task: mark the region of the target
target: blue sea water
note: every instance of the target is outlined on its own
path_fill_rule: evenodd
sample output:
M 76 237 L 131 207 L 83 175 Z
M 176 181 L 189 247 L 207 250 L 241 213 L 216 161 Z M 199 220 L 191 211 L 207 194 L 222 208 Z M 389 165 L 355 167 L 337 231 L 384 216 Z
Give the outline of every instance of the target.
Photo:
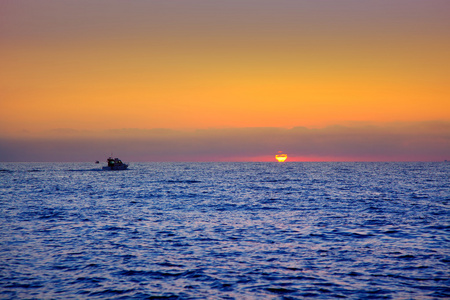
M 450 252 L 449 237 L 450 163 L 289 163 L 132 163 L 128 171 L 101 171 L 101 166 L 87 163 L 0 163 L 0 298 L 9 299 L 333 299 L 450 299 Z

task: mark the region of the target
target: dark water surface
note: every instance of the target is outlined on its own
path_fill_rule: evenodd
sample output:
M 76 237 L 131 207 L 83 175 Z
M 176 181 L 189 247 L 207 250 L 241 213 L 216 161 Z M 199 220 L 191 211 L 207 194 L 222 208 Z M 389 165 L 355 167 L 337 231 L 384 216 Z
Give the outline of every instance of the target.
M 332 299 L 427 299 L 450 298 L 450 209 L 450 163 L 132 163 L 128 171 L 100 171 L 101 166 L 92 164 L 41 163 L 0 163 L 0 298 L 11 299 Z

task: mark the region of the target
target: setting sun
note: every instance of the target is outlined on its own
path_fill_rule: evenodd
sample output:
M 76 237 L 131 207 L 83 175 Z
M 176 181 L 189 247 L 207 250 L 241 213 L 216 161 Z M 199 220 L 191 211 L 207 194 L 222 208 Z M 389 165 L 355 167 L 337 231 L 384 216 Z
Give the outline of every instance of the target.
M 287 154 L 282 154 L 281 155 L 281 151 L 279 151 L 280 154 L 277 154 L 275 157 L 278 162 L 284 162 L 287 158 Z

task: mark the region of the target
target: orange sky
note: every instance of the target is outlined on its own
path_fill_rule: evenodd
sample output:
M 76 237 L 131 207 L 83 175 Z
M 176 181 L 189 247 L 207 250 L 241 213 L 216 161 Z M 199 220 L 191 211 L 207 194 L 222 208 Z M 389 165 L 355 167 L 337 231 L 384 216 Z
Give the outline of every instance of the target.
M 2 114 L 0 121 L 0 135 L 13 137 L 25 132 L 37 133 L 60 128 L 97 131 L 126 128 L 152 129 L 157 128 L 178 129 L 273 127 L 290 128 L 298 126 L 317 128 L 335 124 L 440 121 L 450 121 L 450 23 L 448 16 L 450 5 L 448 1 L 348 1 L 269 1 L 263 0 L 197 1 L 19 1 L 0 2 L 0 107 Z

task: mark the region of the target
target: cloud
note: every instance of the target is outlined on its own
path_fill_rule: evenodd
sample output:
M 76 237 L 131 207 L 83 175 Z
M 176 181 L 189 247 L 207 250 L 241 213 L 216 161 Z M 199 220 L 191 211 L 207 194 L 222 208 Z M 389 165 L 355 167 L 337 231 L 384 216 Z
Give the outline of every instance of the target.
M 39 134 L 25 134 L 15 137 L 0 137 L 0 161 L 87 161 L 102 160 L 112 153 L 127 161 L 242 161 L 271 160 L 278 150 L 288 153 L 290 160 L 379 161 L 440 161 L 450 158 L 450 122 L 435 122 L 395 123 L 376 125 L 364 125 L 354 124 L 311 129 L 303 127 L 296 127 L 291 129 L 277 128 L 244 128 L 206 129 L 191 131 L 164 129 L 118 129 L 99 132 L 92 132 L 61 129 Z

